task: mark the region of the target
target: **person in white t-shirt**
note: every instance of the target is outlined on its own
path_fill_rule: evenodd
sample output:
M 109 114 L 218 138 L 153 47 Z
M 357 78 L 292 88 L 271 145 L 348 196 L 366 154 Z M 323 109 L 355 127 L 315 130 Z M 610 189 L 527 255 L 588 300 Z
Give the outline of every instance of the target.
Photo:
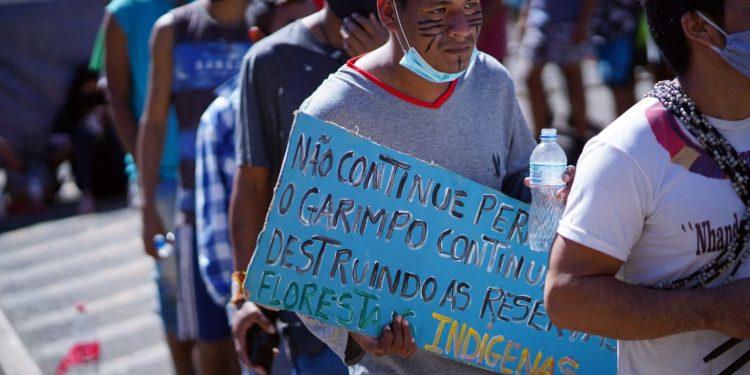
M 747 241 L 736 247 L 739 261 L 705 281 L 704 266 L 724 257 L 724 251 L 736 242 L 747 212 L 745 204 L 733 187 L 732 181 L 686 126 L 666 108 L 675 101 L 650 97 L 642 100 L 586 145 L 578 165 L 576 179 L 552 249 L 545 289 L 545 303 L 551 320 L 559 327 L 618 339 L 618 374 L 717 374 L 725 370 L 750 374 L 750 364 L 745 364 L 750 346 L 750 327 L 750 279 L 750 261 L 741 262 L 750 250 Z M 683 91 L 746 163 L 750 158 L 750 0 L 643 0 L 653 37 L 678 75 L 675 81 L 657 84 L 655 95 L 664 87 Z

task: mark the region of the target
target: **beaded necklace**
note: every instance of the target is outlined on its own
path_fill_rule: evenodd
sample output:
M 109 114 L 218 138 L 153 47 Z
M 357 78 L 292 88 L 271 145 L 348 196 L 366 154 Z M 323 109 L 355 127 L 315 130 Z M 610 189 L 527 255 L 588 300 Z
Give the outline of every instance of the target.
M 715 128 L 699 110 L 693 100 L 673 81 L 661 81 L 646 95 L 658 99 L 664 107 L 680 120 L 701 145 L 712 157 L 731 181 L 734 189 L 746 206 L 744 217 L 740 223 L 737 237 L 717 258 L 686 277 L 675 280 L 657 284 L 655 288 L 662 289 L 698 288 L 704 287 L 728 271 L 732 273 L 724 280 L 724 284 L 731 282 L 737 270 L 750 254 L 750 249 L 742 251 L 750 238 L 750 168 L 748 164 Z

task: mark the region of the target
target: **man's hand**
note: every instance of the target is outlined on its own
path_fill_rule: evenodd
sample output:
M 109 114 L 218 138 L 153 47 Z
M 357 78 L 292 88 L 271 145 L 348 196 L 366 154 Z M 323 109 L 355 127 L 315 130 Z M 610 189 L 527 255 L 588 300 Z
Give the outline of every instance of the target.
M 563 174 L 562 179 L 565 184 L 565 186 L 557 191 L 556 196 L 558 200 L 562 200 L 566 202 L 572 186 L 575 177 L 576 171 L 576 167 L 570 164 L 566 169 Z
M 142 208 L 142 240 L 144 245 L 144 249 L 147 255 L 159 260 L 158 252 L 154 244 L 154 236 L 158 234 L 165 234 L 165 230 L 162 222 L 154 206 L 144 205 Z
M 411 334 L 408 321 L 400 316 L 396 315 L 393 319 L 390 325 L 387 325 L 383 328 L 381 337 L 378 339 L 356 333 L 350 332 L 351 337 L 358 343 L 363 350 L 376 356 L 391 355 L 398 355 L 404 358 L 408 358 L 416 352 L 416 343 Z
M 558 200 L 562 200 L 566 202 L 572 186 L 575 177 L 576 171 L 576 167 L 572 165 L 568 165 L 562 176 L 562 179 L 565 184 L 565 186 L 556 192 L 556 197 Z M 526 177 L 524 180 L 524 185 L 532 189 L 530 177 Z
M 369 52 L 383 45 L 388 40 L 388 33 L 374 14 L 370 14 L 368 18 L 356 13 L 352 13 L 352 16 L 342 19 L 342 25 L 340 32 L 344 49 L 350 57 L 355 57 L 367 52 Z
M 241 362 L 247 367 L 261 374 L 266 374 L 265 370 L 260 366 L 254 366 L 251 362 L 248 353 L 248 349 L 246 341 L 246 336 L 249 329 L 255 325 L 259 325 L 261 329 L 271 334 L 277 333 L 275 327 L 265 316 L 258 306 L 250 301 L 245 301 L 241 307 L 234 312 L 232 319 L 232 332 L 235 350 Z

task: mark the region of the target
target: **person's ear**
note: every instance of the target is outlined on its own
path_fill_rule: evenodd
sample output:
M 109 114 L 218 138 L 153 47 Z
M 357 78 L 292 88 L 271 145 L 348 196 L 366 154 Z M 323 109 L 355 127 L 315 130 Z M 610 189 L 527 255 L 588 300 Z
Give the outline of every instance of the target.
M 724 43 L 724 39 L 720 31 L 701 17 L 696 11 L 684 13 L 681 19 L 682 28 L 688 41 L 708 47 L 723 47 Z
M 384 28 L 390 32 L 398 32 L 399 27 L 394 8 L 396 5 L 393 0 L 378 0 L 378 15 L 382 25 L 384 26 Z
M 259 27 L 255 26 L 251 26 L 248 30 L 248 36 L 249 40 L 253 43 L 257 42 L 266 36 L 268 35 L 262 31 Z

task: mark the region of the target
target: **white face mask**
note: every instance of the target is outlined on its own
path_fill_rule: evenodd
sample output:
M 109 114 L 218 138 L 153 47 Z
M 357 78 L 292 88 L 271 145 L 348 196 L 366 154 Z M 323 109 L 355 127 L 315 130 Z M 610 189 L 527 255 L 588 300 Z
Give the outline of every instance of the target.
M 715 51 L 729 64 L 737 71 L 749 79 L 750 79 L 750 29 L 739 32 L 729 34 L 699 11 L 696 13 L 705 21 L 724 35 L 726 39 L 726 43 L 723 49 L 715 46 L 710 47 Z
M 400 29 L 408 48 L 408 50 L 401 45 L 404 55 L 399 63 L 400 65 L 421 77 L 429 81 L 437 83 L 449 82 L 454 80 L 461 76 L 474 62 L 479 53 L 475 46 L 466 68 L 456 73 L 448 73 L 439 71 L 431 66 L 416 50 L 414 47 L 410 46 L 407 38 L 404 32 L 397 9 L 397 5 L 394 0 L 394 9 Z M 401 44 L 400 39 L 398 44 Z

